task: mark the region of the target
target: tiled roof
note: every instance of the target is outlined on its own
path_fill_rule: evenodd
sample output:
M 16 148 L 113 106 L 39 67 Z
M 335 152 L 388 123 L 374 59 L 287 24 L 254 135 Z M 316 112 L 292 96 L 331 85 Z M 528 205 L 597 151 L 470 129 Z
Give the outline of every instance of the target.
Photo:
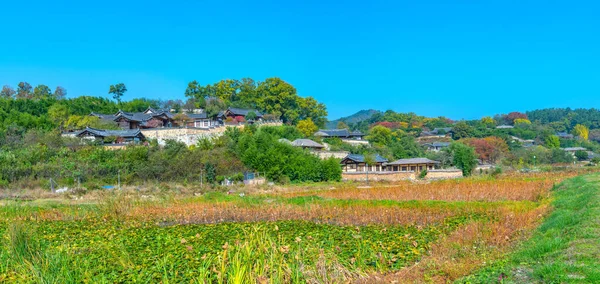
M 428 159 L 429 158 L 410 158 L 408 159 L 401 159 L 385 164 L 388 165 L 396 165 L 415 164 L 431 164 L 431 163 L 435 164 L 439 164 L 440 162 Z
M 327 137 L 343 137 L 360 136 L 364 136 L 364 134 L 363 133 L 359 131 L 355 131 L 351 132 L 346 129 L 321 129 L 313 135 L 316 135 L 314 136 Z
M 350 160 L 357 162 L 364 162 L 364 155 L 356 154 L 348 154 L 343 160 L 349 159 Z M 389 161 L 378 154 L 375 157 L 375 161 L 378 163 L 384 163 Z
M 207 118 L 207 113 L 203 112 L 205 113 L 194 114 L 190 113 L 191 114 L 187 114 L 188 117 L 192 119 L 207 119 L 208 117 Z
M 429 143 L 423 144 L 427 146 L 438 147 L 448 147 L 450 144 L 450 142 L 432 142 L 434 143 Z
M 261 117 L 263 116 L 259 111 L 251 109 L 247 109 L 230 107 L 228 109 L 233 115 L 238 116 L 246 116 L 248 113 L 253 112 L 255 113 L 257 117 Z
M 129 138 L 133 137 L 137 137 L 141 135 L 143 136 L 143 135 L 139 129 L 116 130 L 108 130 L 98 129 L 87 127 L 85 129 L 75 133 L 75 136 L 79 136 L 85 133 L 87 133 L 91 134 L 95 136 L 105 137 L 112 136 Z
M 301 147 L 320 148 L 324 148 L 324 146 L 316 142 L 309 139 L 297 139 L 291 143 L 292 146 Z
M 587 149 L 582 147 L 569 147 L 565 148 L 561 148 L 565 151 L 587 151 Z

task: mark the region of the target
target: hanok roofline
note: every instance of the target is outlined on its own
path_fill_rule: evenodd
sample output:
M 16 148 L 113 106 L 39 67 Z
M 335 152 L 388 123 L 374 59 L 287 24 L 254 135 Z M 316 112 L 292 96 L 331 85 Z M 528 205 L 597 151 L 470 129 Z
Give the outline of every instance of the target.
M 318 143 L 309 139 L 298 139 L 290 143 L 293 146 L 305 148 L 311 148 L 320 149 L 325 148 L 325 146 Z
M 560 138 L 566 139 L 570 139 L 574 138 L 574 135 L 570 134 L 569 134 L 566 132 L 557 132 L 556 135 Z
M 245 118 L 250 112 L 254 112 L 256 114 L 256 118 L 258 119 L 262 119 L 263 118 L 263 114 L 257 110 L 253 109 L 246 109 L 240 108 L 228 107 L 227 110 L 219 112 L 216 117 L 222 119 L 229 117 L 234 117 L 241 116 Z
M 448 142 L 434 142 L 430 143 L 427 143 L 423 144 L 424 146 L 437 147 L 447 147 L 452 143 Z
M 98 129 L 87 127 L 80 131 L 75 133 L 74 136 L 79 137 L 88 137 L 92 136 L 96 138 L 104 138 L 112 136 L 119 138 L 123 138 L 123 139 L 131 141 L 136 139 L 142 140 L 145 138 L 139 129 L 117 130 L 108 130 Z
M 495 128 L 497 129 L 513 129 L 514 127 L 515 126 L 507 125 L 500 125 Z
M 326 137 L 345 138 L 351 138 L 362 139 L 363 136 L 365 136 L 362 132 L 358 131 L 352 131 L 352 132 L 347 129 L 321 129 L 315 133 L 314 136 L 328 138 Z
M 569 152 L 586 151 L 587 151 L 587 149 L 582 147 L 568 147 L 564 148 L 560 148 L 563 150 Z

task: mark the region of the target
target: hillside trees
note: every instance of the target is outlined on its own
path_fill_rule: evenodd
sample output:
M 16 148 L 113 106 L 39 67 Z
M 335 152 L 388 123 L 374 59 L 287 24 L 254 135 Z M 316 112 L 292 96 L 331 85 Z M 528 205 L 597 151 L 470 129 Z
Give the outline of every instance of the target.
M 266 114 L 270 114 L 282 119 L 285 123 L 296 124 L 301 120 L 309 118 L 319 127 L 323 127 L 326 121 L 327 112 L 324 104 L 317 102 L 313 97 L 302 97 L 298 96 L 296 89 L 290 84 L 279 78 L 268 78 L 262 82 L 257 82 L 250 78 L 244 78 L 240 80 L 225 79 L 215 83 L 202 86 L 196 81 L 190 82 L 184 94 L 190 98 L 195 98 L 201 101 L 208 100 L 206 103 L 206 109 L 210 108 L 210 101 L 216 101 L 226 107 L 231 106 L 245 108 L 254 108 Z

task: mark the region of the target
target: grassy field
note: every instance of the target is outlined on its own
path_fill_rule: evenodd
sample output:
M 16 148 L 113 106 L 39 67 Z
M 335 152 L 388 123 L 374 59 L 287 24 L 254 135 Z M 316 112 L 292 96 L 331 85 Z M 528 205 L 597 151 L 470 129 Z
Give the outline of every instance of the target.
M 73 283 L 77 282 L 106 283 L 124 282 L 267 283 L 412 282 L 543 282 L 589 281 L 598 279 L 598 232 L 598 175 L 578 177 L 556 185 L 573 174 L 506 176 L 496 179 L 468 179 L 417 184 L 409 182 L 376 185 L 372 188 L 361 188 L 351 184 L 331 184 L 328 188 L 300 187 L 268 192 L 247 192 L 243 195 L 212 192 L 194 198 L 127 191 L 102 194 L 94 200 L 68 200 L 4 201 L 0 209 L 0 233 L 2 240 L 0 255 L 0 282 Z

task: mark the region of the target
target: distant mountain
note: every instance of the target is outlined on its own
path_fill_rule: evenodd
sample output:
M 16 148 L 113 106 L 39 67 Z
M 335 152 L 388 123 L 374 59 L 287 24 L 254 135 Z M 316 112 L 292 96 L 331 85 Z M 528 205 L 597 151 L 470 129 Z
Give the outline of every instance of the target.
M 370 118 L 374 115 L 381 112 L 377 110 L 370 109 L 368 110 L 362 110 L 352 115 L 345 117 L 340 118 L 332 121 L 327 122 L 326 127 L 328 129 L 335 129 L 340 121 L 342 121 L 347 124 L 352 124 L 360 122 L 366 120 Z

